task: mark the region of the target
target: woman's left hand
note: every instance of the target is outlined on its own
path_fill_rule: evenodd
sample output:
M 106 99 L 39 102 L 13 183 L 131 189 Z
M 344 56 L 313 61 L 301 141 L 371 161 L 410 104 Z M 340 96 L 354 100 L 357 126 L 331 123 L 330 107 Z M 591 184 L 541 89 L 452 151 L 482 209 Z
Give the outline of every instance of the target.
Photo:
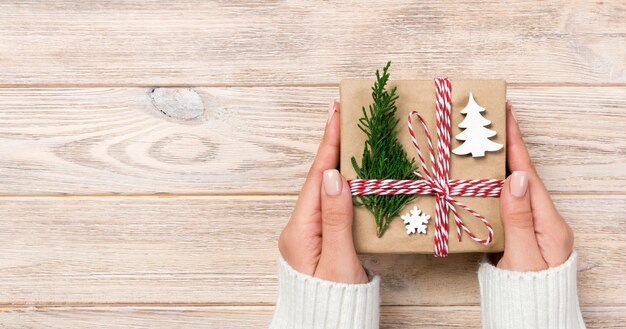
M 573 231 L 556 209 L 546 188 L 536 172 L 523 140 L 511 105 L 507 103 L 507 160 L 509 168 L 514 173 L 505 181 L 500 198 L 500 211 L 505 235 L 503 256 L 497 264 L 499 268 L 516 271 L 538 271 L 560 265 L 568 259 L 573 250 L 574 237 Z
M 297 271 L 326 280 L 345 283 L 368 283 L 368 277 L 358 258 L 354 247 L 352 235 L 352 222 L 353 212 L 352 197 L 348 183 L 338 172 L 340 131 L 339 118 L 339 103 L 333 101 L 329 106 L 328 118 L 323 139 L 319 147 L 316 158 L 307 176 L 290 219 L 279 238 L 279 250 L 286 262 Z

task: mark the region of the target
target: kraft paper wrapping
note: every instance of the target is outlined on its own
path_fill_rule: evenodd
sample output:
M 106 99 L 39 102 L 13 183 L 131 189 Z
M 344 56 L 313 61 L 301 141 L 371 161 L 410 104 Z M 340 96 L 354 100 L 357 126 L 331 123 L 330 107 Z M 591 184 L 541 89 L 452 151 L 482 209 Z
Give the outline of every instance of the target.
M 417 199 L 405 206 L 393 219 L 381 239 L 377 236 L 373 215 L 364 207 L 355 207 L 353 225 L 354 244 L 358 253 L 434 253 L 435 196 L 419 195 Z M 454 137 L 463 130 L 457 126 L 466 117 L 459 112 L 467 105 L 470 91 L 477 103 L 487 110 L 480 113 L 493 123 L 486 127 L 498 133 L 491 140 L 506 146 L 506 84 L 504 80 L 451 80 L 452 98 L 451 150 L 462 144 Z M 374 80 L 343 80 L 340 84 L 340 95 L 341 145 L 340 168 L 342 175 L 348 179 L 358 178 L 351 163 L 351 157 L 355 157 L 360 166 L 366 135 L 356 126 L 362 114 L 362 107 L 368 108 L 372 102 L 371 91 Z M 423 172 L 415 150 L 406 127 L 406 119 L 409 113 L 415 109 L 425 118 L 436 151 L 435 90 L 434 80 L 398 80 L 388 82 L 388 90 L 397 85 L 397 115 L 400 121 L 396 128 L 399 139 L 410 158 L 414 157 L 421 173 Z M 503 250 L 504 235 L 499 213 L 499 199 L 494 197 L 454 197 L 461 202 L 483 215 L 492 225 L 494 232 L 494 240 L 487 246 L 474 241 L 466 234 L 462 232 L 462 240 L 458 241 L 454 217 L 449 213 L 449 253 L 476 252 L 498 252 Z M 486 152 L 484 157 L 460 156 L 451 153 L 450 166 L 450 179 L 505 179 L 506 151 L 504 147 L 497 152 Z M 407 234 L 400 215 L 407 213 L 415 205 L 424 212 L 431 216 L 426 234 Z M 486 227 L 476 218 L 457 206 L 456 208 L 464 222 L 480 239 L 488 237 Z M 420 123 L 416 118 L 413 123 L 416 137 L 430 170 L 427 142 Z M 361 177 L 371 179 L 379 177 Z

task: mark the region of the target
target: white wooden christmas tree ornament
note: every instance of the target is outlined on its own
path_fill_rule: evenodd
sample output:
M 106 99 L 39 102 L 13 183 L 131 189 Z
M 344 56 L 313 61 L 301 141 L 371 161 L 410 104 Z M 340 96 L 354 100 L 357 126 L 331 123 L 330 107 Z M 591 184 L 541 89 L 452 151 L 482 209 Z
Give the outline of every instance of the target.
M 492 123 L 479 113 L 486 110 L 475 101 L 472 93 L 470 93 L 468 103 L 461 113 L 466 115 L 465 119 L 457 126 L 466 130 L 456 135 L 456 139 L 465 142 L 461 145 L 451 151 L 457 155 L 465 155 L 471 153 L 473 157 L 480 157 L 484 156 L 486 151 L 497 151 L 503 148 L 503 145 L 492 141 L 488 139 L 496 135 L 496 131 L 485 128 Z
M 408 235 L 416 233 L 426 234 L 427 227 L 430 216 L 424 213 L 415 205 L 412 210 L 408 213 L 401 216 L 405 224 L 406 229 Z

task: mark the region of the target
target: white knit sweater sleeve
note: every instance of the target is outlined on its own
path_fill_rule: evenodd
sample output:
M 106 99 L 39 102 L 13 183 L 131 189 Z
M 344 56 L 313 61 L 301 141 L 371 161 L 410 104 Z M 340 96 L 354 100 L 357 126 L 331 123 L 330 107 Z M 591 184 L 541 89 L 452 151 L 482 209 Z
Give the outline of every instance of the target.
M 517 272 L 500 269 L 486 262 L 481 263 L 478 273 L 480 286 L 482 323 L 484 329 L 508 328 L 506 329 L 527 328 L 574 329 L 585 328 L 579 305 L 577 290 L 576 267 L 577 255 L 574 251 L 567 261 L 560 266 L 537 272 Z
M 297 328 L 313 328 L 317 329 L 326 328 L 357 328 L 372 329 L 379 328 L 379 287 L 380 277 L 369 274 L 371 279 L 369 283 L 363 284 L 345 284 L 328 281 L 313 277 L 296 271 L 281 257 L 278 260 L 279 291 L 277 302 L 270 329 Z
M 569 259 L 560 266 L 537 272 L 517 272 L 500 269 L 486 262 L 482 263 L 478 272 L 480 287 L 482 324 L 484 329 L 494 329 L 505 328 L 509 329 L 526 328 L 574 329 L 585 328 L 579 305 L 576 284 L 576 267 L 577 255 L 574 251 Z M 280 257 L 278 261 L 279 279 L 279 291 L 277 304 L 270 329 L 297 328 L 379 328 L 379 291 L 380 277 L 373 277 L 368 284 L 344 284 L 319 279 L 297 272 Z

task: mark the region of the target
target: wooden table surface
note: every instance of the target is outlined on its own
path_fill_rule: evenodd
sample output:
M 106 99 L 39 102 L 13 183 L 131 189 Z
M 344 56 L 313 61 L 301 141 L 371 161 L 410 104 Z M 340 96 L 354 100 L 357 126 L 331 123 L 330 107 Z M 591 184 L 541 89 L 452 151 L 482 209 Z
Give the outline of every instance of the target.
M 505 78 L 509 84 L 508 98 L 514 103 L 529 150 L 560 211 L 573 227 L 580 256 L 578 284 L 583 313 L 590 328 L 626 328 L 626 158 L 626 2 L 619 0 L 591 1 L 508 1 L 414 3 L 393 1 L 363 2 L 231 1 L 134 1 L 0 1 L 0 328 L 264 328 L 270 321 L 276 296 L 275 258 L 277 237 L 288 218 L 323 131 L 328 101 L 338 98 L 338 81 L 343 78 L 371 78 L 373 71 L 391 59 L 393 79 L 427 79 L 444 74 L 452 78 Z M 387 255 L 363 257 L 364 264 L 382 276 L 382 328 L 480 327 L 476 271 L 479 254 L 464 254 L 438 260 L 428 255 Z

